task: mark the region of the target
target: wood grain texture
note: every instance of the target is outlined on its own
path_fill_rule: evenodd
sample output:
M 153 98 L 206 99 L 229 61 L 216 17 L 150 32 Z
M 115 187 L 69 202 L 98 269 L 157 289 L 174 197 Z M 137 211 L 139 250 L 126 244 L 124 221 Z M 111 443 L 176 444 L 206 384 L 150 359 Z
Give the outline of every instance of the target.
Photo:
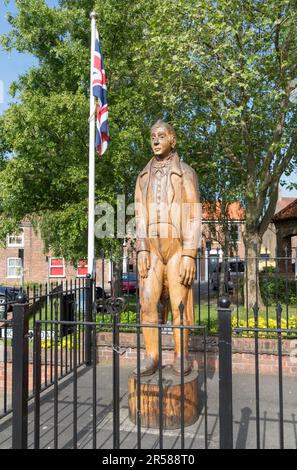
M 162 420 L 164 429 L 177 429 L 181 427 L 181 402 L 182 390 L 180 377 L 173 375 L 171 366 L 165 366 L 162 370 L 163 398 L 163 413 Z M 141 426 L 149 428 L 159 428 L 160 418 L 160 405 L 159 398 L 160 394 L 159 379 L 159 373 L 157 370 L 153 375 L 146 377 L 141 377 L 140 384 L 140 404 Z M 198 418 L 198 372 L 192 371 L 188 376 L 184 377 L 184 426 L 188 426 L 194 424 Z M 128 381 L 129 403 L 129 418 L 135 424 L 137 424 L 137 378 L 134 374 L 130 374 Z

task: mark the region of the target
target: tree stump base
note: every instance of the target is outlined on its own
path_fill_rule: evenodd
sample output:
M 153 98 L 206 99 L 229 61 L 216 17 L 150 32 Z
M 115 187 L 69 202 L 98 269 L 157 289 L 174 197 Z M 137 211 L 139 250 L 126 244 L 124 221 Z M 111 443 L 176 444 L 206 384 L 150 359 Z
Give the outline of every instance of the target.
M 181 397 L 182 393 L 181 386 L 181 378 L 173 373 L 172 366 L 162 366 L 162 372 L 163 394 L 163 414 L 162 421 L 164 429 L 177 429 L 181 427 Z M 158 369 L 155 373 L 149 376 L 140 377 L 140 404 L 141 426 L 148 428 L 159 428 L 159 394 L 160 390 L 159 385 L 159 373 Z M 195 423 L 198 418 L 198 373 L 193 370 L 190 374 L 184 377 L 184 426 L 189 426 Z M 135 424 L 137 424 L 137 393 L 138 395 L 137 377 L 132 373 L 129 377 L 128 381 L 129 401 L 129 418 Z

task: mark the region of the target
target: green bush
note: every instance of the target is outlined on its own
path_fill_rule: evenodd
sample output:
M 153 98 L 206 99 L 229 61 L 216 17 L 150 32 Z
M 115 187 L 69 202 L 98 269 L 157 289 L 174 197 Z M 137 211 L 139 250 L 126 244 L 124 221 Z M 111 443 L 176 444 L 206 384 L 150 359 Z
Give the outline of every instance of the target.
M 124 326 L 128 324 L 132 325 L 137 323 L 137 313 L 133 311 L 128 311 L 130 312 L 125 312 L 121 313 L 120 318 L 120 322 L 121 326 L 119 327 L 119 331 L 132 332 L 136 332 L 137 328 L 133 326 Z M 112 331 L 113 327 L 112 326 L 112 318 L 110 314 L 98 314 L 96 317 L 96 322 L 103 324 L 97 327 L 99 331 Z M 217 333 L 217 319 L 210 319 L 209 325 L 207 319 L 203 319 L 200 326 L 209 326 L 208 333 L 209 334 L 213 335 Z M 200 335 L 202 331 L 199 329 L 193 329 L 192 333 L 196 335 Z M 198 321 L 195 322 L 198 324 Z
M 285 278 L 281 277 L 277 274 L 273 274 L 272 267 L 270 273 L 261 273 L 259 278 L 259 282 L 261 297 L 263 302 L 265 306 L 270 306 L 279 303 L 291 305 L 297 305 L 297 288 L 296 281 L 292 279 L 288 279 L 287 283 Z M 239 298 L 244 299 L 244 284 L 245 280 L 241 279 L 239 283 Z
M 122 331 L 130 332 L 134 332 L 138 329 L 137 328 L 132 326 L 126 326 L 124 325 L 131 324 L 136 324 L 137 322 L 137 316 L 136 312 L 132 311 L 126 311 L 128 312 L 123 312 L 121 313 L 119 319 L 119 323 L 124 326 L 120 326 L 119 330 Z M 96 317 L 96 322 L 99 323 L 103 324 L 107 324 L 106 326 L 100 325 L 98 325 L 98 330 L 101 331 L 112 331 L 113 327 L 112 325 L 113 321 L 113 320 L 112 316 L 108 313 L 104 313 L 106 314 L 98 314 Z
M 135 333 L 138 329 L 133 326 L 124 326 L 128 324 L 132 325 L 137 323 L 137 314 L 132 311 L 129 312 L 123 312 L 120 316 L 120 324 L 119 331 Z M 111 324 L 112 320 L 110 314 L 101 314 L 96 317 L 96 322 L 103 324 L 97 327 L 99 331 L 112 331 L 113 328 Z M 254 328 L 254 318 L 250 316 L 248 323 L 246 318 L 237 320 L 237 315 L 232 315 L 232 328 L 240 327 L 241 328 Z M 218 322 L 217 318 L 211 318 L 209 323 L 207 319 L 203 319 L 200 326 L 207 326 L 207 335 L 214 336 L 218 334 Z M 288 329 L 297 330 L 297 315 L 289 316 L 288 325 Z M 258 328 L 267 328 L 266 317 L 262 316 L 258 316 Z M 268 328 L 273 329 L 278 327 L 275 319 L 268 319 Z M 259 336 L 272 337 L 276 337 L 277 333 L 268 333 L 264 332 L 259 334 Z M 192 329 L 191 334 L 195 335 L 200 335 L 203 333 L 203 329 Z M 284 317 L 281 321 L 281 326 L 283 329 L 287 329 L 286 319 Z M 247 332 L 242 334 L 245 336 L 254 336 L 254 332 Z M 294 332 L 293 337 L 297 336 Z M 282 334 L 287 336 L 287 333 Z M 198 324 L 197 320 L 195 324 Z
M 295 280 L 289 279 L 287 281 L 282 277 L 276 276 L 278 275 L 269 274 L 264 276 L 260 276 L 260 290 L 262 299 L 265 305 L 271 305 L 277 303 L 282 303 L 291 305 L 297 303 L 296 282 Z

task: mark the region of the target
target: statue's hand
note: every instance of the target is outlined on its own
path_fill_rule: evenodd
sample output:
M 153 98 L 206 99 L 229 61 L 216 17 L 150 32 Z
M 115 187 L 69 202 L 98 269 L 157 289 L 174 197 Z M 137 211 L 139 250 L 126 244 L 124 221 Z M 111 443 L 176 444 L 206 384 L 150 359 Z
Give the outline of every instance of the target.
M 138 255 L 138 269 L 139 273 L 142 278 L 147 278 L 149 269 L 150 269 L 150 253 L 147 251 L 140 251 Z
M 191 285 L 194 280 L 195 276 L 196 268 L 195 263 L 195 259 L 191 257 L 187 256 L 182 256 L 181 260 L 180 269 L 180 283 L 188 287 Z

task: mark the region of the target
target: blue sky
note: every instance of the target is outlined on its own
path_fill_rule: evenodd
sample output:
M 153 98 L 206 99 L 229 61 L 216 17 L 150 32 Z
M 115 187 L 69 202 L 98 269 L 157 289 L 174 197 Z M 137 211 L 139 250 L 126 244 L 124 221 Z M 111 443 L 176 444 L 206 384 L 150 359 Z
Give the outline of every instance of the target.
M 9 53 L 5 52 L 0 46 L 0 77 L 2 90 L 1 91 L 2 96 L 0 96 L 0 115 L 8 107 L 10 97 L 8 95 L 10 83 L 16 79 L 18 75 L 23 73 L 30 67 L 36 64 L 37 62 L 33 57 L 28 54 L 19 54 L 15 52 Z M 2 0 L 0 8 L 0 35 L 9 32 L 10 27 L 5 17 L 6 12 L 16 13 L 16 8 L 14 2 L 12 2 L 7 6 L 3 6 L 4 0 Z
M 9 53 L 5 52 L 0 46 L 0 115 L 7 108 L 11 99 L 9 95 L 9 87 L 12 81 L 16 80 L 19 75 L 25 73 L 27 69 L 37 64 L 37 60 L 29 54 L 20 54 L 15 51 Z M 6 13 L 9 12 L 13 14 L 17 12 L 14 0 L 10 0 L 8 6 L 4 5 L 4 0 L 0 0 L 0 35 L 7 33 L 10 29 L 10 26 L 6 19 Z M 51 6 L 57 5 L 59 0 L 47 0 L 47 3 Z
M 7 54 L 0 46 L 0 114 L 2 114 L 9 104 L 11 97 L 9 97 L 9 87 L 12 81 L 16 80 L 19 75 L 25 73 L 27 69 L 37 64 L 37 60 L 29 54 L 20 54 L 15 51 Z M 4 6 L 4 0 L 0 0 L 0 35 L 9 32 L 10 27 L 5 17 L 7 12 L 16 13 L 16 8 L 14 0 L 10 0 L 8 6 Z M 283 187 L 281 191 L 282 196 L 297 197 L 297 190 L 290 192 Z M 297 182 L 297 169 L 294 174 L 293 174 L 283 179 L 288 182 Z M 54 6 L 58 4 L 58 0 L 47 0 L 47 2 L 50 6 Z

